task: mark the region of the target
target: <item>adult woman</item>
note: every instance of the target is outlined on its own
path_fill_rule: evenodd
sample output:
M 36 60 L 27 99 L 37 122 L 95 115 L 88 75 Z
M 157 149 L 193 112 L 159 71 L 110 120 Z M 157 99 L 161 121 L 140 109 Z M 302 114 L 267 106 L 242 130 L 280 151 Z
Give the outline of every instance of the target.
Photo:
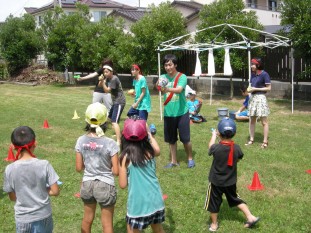
M 133 64 L 131 70 L 132 76 L 135 78 L 133 79 L 134 93 L 131 95 L 135 96 L 134 104 L 131 107 L 127 114 L 128 118 L 134 115 L 138 115 L 142 120 L 143 118 L 146 122 L 148 118 L 148 114 L 151 110 L 151 100 L 148 85 L 146 79 L 142 74 L 140 66 L 136 64 Z
M 98 79 L 96 83 L 95 90 L 94 88 L 92 103 L 100 102 L 100 103 L 104 104 L 108 111 L 110 111 L 112 105 L 112 101 L 111 94 L 109 93 L 105 93 L 102 87 L 103 83 L 104 76 L 103 73 L 103 66 L 106 65 L 113 67 L 113 64 L 111 60 L 107 58 L 106 58 L 102 61 L 101 66 L 96 72 L 95 72 L 83 77 L 77 79 L 77 81 L 80 81 L 89 79 L 93 78 L 98 77 Z
M 244 145 L 252 145 L 254 142 L 255 127 L 257 119 L 259 117 L 263 126 L 263 142 L 260 147 L 264 149 L 268 147 L 268 140 L 269 126 L 267 118 L 270 112 L 265 94 L 271 90 L 271 83 L 269 74 L 263 70 L 263 66 L 261 58 L 253 58 L 251 61 L 251 65 L 252 73 L 250 82 L 251 86 L 248 90 L 249 93 L 251 93 L 249 101 L 249 117 L 250 115 L 249 130 L 250 136 L 249 141 Z
M 121 115 L 126 103 L 126 101 L 120 80 L 119 79 L 115 74 L 112 66 L 106 65 L 103 66 L 104 78 L 102 87 L 105 93 L 110 93 L 112 98 L 113 103 L 108 116 L 111 120 L 112 126 L 114 129 L 117 138 L 117 142 L 119 146 L 121 143 L 121 134 L 119 124 L 118 124 L 120 120 Z

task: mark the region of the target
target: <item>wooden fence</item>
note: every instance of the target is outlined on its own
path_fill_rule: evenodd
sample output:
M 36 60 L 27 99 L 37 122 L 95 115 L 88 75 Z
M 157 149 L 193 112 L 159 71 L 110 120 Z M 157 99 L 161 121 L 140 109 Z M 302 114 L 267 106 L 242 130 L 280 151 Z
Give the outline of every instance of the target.
M 268 72 L 272 80 L 288 82 L 291 82 L 292 78 L 292 62 L 290 56 L 290 48 L 284 47 L 279 47 L 274 49 L 270 49 L 266 48 L 264 51 L 265 55 L 263 58 L 264 65 L 264 69 Z M 196 51 L 183 51 L 181 55 L 178 60 L 178 70 L 190 76 L 194 73 L 196 61 Z M 311 82 L 311 75 L 303 75 L 303 73 L 306 69 L 311 67 L 311 63 L 306 62 L 305 59 L 295 58 L 294 69 L 294 82 L 298 84 L 300 82 Z M 233 77 L 240 78 L 243 80 L 248 80 L 248 69 L 246 68 L 240 71 L 234 71 Z

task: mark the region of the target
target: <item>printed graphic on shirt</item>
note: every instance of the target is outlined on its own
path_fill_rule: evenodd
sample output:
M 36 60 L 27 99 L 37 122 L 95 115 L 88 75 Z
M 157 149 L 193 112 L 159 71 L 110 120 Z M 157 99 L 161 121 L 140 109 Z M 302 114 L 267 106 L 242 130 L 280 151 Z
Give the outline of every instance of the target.
M 99 145 L 95 142 L 88 142 L 90 143 L 83 144 L 83 149 L 87 151 L 94 151 L 99 150 L 103 148 L 103 145 Z

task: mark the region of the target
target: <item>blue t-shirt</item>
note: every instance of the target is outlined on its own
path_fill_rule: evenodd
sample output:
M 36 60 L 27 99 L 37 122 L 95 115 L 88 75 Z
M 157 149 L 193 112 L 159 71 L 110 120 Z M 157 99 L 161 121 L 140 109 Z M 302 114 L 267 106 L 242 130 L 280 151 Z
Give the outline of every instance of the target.
M 269 74 L 263 70 L 259 75 L 258 75 L 254 73 L 251 74 L 251 78 L 250 83 L 251 81 L 251 87 L 260 88 L 266 87 L 266 85 L 270 85 L 271 83 Z M 265 91 L 255 91 L 257 92 L 252 92 L 252 94 L 264 94 L 267 92 Z
M 243 103 L 243 105 L 246 107 L 244 108 L 248 108 L 249 99 L 249 95 L 247 95 Z

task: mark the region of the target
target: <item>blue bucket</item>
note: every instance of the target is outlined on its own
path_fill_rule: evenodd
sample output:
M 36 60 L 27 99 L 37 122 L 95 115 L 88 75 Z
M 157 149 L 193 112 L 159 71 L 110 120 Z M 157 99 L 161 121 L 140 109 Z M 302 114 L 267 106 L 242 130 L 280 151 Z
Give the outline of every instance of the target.
M 229 111 L 229 117 L 233 120 L 235 120 L 235 117 L 236 111 Z

